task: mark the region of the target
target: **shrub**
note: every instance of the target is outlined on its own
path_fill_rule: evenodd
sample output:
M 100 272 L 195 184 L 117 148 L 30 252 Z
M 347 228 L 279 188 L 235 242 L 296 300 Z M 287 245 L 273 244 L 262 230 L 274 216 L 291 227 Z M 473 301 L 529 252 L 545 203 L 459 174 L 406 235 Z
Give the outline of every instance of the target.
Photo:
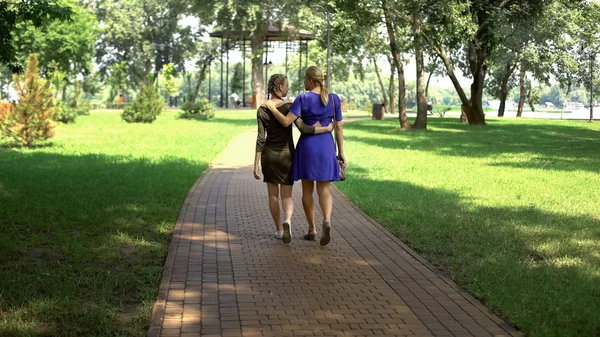
M 162 99 L 159 94 L 158 89 L 154 84 L 152 80 L 149 80 L 149 83 L 143 85 L 141 91 L 134 101 L 130 106 L 126 106 L 122 115 L 123 120 L 129 123 L 152 123 L 161 112 L 164 104 Z
M 56 116 L 54 119 L 59 122 L 66 124 L 70 123 L 74 123 L 78 116 L 86 115 L 90 115 L 91 106 L 90 102 L 85 100 L 81 99 L 81 94 L 82 94 L 79 83 L 76 79 L 74 82 L 74 92 L 68 103 L 59 100 L 56 104 Z
M 180 117 L 183 118 L 190 119 L 203 120 L 207 120 L 214 117 L 215 112 L 214 105 L 204 98 L 203 98 L 194 103 L 185 103 L 182 107 L 183 112 Z
M 54 120 L 65 124 L 72 123 L 74 123 L 77 116 L 78 116 L 77 111 L 68 104 L 63 103 L 65 102 L 59 101 L 56 105 L 56 111 Z
M 369 115 L 373 114 L 372 113 L 373 105 L 371 101 L 369 99 L 364 106 L 364 108 Z
M 19 102 L 13 106 L 3 102 L 0 114 L 0 133 L 3 137 L 12 138 L 13 144 L 20 144 L 24 146 L 32 146 L 35 142 L 45 140 L 54 136 L 54 124 L 52 121 L 55 115 L 56 110 L 53 100 L 53 93 L 46 80 L 39 77 L 39 73 L 37 67 L 37 59 L 35 55 L 31 54 L 26 72 L 23 76 L 19 75 L 14 75 L 14 87 L 19 96 Z
M 92 108 L 91 103 L 90 101 L 86 100 L 80 100 L 77 107 L 73 108 L 76 110 L 78 116 L 86 116 L 90 115 L 90 112 Z

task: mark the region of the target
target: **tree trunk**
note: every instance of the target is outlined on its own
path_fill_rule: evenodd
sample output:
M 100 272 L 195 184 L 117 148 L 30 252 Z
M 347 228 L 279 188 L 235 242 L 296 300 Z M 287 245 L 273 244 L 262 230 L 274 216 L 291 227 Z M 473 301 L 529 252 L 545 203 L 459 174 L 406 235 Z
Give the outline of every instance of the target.
M 262 57 L 263 53 L 263 28 L 260 23 L 251 37 L 251 45 L 252 57 L 251 61 L 252 69 L 252 76 L 251 80 L 253 101 L 252 105 L 252 109 L 256 109 L 262 104 L 265 99 L 266 94 L 265 91 L 265 80 L 263 76 L 263 61 Z
M 505 68 L 505 73 L 504 73 L 501 81 L 500 102 L 500 106 L 498 112 L 498 117 L 504 117 L 504 115 L 506 108 L 506 102 L 508 95 L 508 83 L 514 69 L 514 66 L 510 64 L 507 64 Z
M 199 93 L 200 87 L 206 76 L 205 75 L 206 73 L 206 69 L 208 65 L 206 63 L 202 65 L 202 67 L 199 72 L 198 77 L 193 95 L 191 98 L 191 103 L 195 103 L 196 100 Z
M 461 104 L 461 111 L 460 122 L 463 123 L 469 122 L 468 121 L 467 115 L 466 113 L 466 109 L 468 109 L 468 107 L 463 104 L 462 106 Z
M 61 96 L 62 101 L 66 103 L 67 99 L 66 101 L 67 91 L 67 84 L 64 84 L 62 90 L 62 98 Z
M 428 92 L 428 90 L 430 85 L 430 81 L 434 73 L 435 72 L 432 72 L 428 74 L 428 80 L 427 78 L 425 93 L 427 97 L 429 97 Z
M 395 114 L 396 112 L 395 93 L 394 95 L 395 88 L 394 84 L 395 78 L 395 73 L 393 70 L 390 75 L 389 90 L 388 89 L 389 99 L 389 113 L 391 114 Z
M 119 106 L 120 102 L 120 84 L 117 84 L 116 87 L 116 95 L 117 99 L 116 108 L 118 111 L 120 104 Z
M 525 76 L 526 72 L 525 67 L 525 63 L 522 59 L 520 66 L 519 82 L 520 90 L 520 94 L 519 98 L 518 109 L 516 117 L 521 117 L 522 115 L 524 105 L 525 101 Z
M 436 50 L 436 53 L 440 58 L 444 64 L 447 73 L 461 101 L 461 122 L 467 122 L 468 120 L 466 111 L 471 109 L 471 101 L 467 97 L 465 92 L 461 86 L 454 72 L 454 69 L 451 63 L 450 58 L 446 55 L 444 50 L 438 47 Z
M 483 41 L 487 38 L 487 32 L 485 32 L 485 39 L 483 36 L 470 44 L 470 54 L 469 61 L 471 68 L 473 79 L 471 86 L 471 97 L 470 99 L 471 103 L 470 108 L 465 110 L 469 124 L 474 125 L 476 124 L 485 125 L 485 116 L 483 112 L 483 103 L 482 101 L 485 77 L 486 65 L 485 67 L 486 53 L 485 46 L 487 43 Z
M 381 116 L 381 120 L 385 119 L 384 118 L 384 113 L 387 113 L 388 101 L 386 91 L 382 80 L 377 66 L 375 58 L 373 56 L 372 60 L 378 80 L 382 94 L 383 98 L 383 108 Z
M 389 107 L 390 105 L 389 112 L 394 115 L 396 111 L 394 95 L 395 87 L 394 89 L 395 73 L 396 73 L 394 63 L 388 53 L 387 57 L 391 68 L 388 94 L 389 96 Z
M 420 9 L 418 5 L 413 10 L 413 20 L 412 25 L 414 36 L 414 44 L 416 63 L 416 76 L 417 84 L 416 82 L 417 96 L 417 118 L 415 123 L 413 126 L 414 129 L 427 129 L 427 101 L 424 74 L 424 62 L 423 47 L 421 33 L 421 26 Z
M 535 112 L 535 106 L 533 102 L 532 101 L 532 93 L 533 87 L 530 81 L 528 81 L 527 86 L 527 101 L 529 105 L 532 112 Z
M 398 90 L 399 120 L 401 128 L 405 130 L 413 128 L 408 120 L 406 112 L 406 89 L 404 71 L 400 53 L 395 36 L 395 28 L 390 15 L 391 11 L 386 0 L 383 0 L 382 3 L 386 26 L 390 42 L 390 48 L 398 76 Z

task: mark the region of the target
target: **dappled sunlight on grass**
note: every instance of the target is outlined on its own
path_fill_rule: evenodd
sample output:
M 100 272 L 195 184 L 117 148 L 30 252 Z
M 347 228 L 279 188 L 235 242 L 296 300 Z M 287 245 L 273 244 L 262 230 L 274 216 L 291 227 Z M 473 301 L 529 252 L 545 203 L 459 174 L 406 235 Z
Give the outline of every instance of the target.
M 121 121 L 117 112 L 97 112 L 79 118 L 75 125 L 60 125 L 52 146 L 30 149 L 0 148 L 0 169 L 4 178 L 0 187 L 0 256 L 4 257 L 0 263 L 0 310 L 2 314 L 0 332 L 13 336 L 28 336 L 33 330 L 42 335 L 101 336 L 112 335 L 145 336 L 172 231 L 184 199 L 190 188 L 219 152 L 238 134 L 255 127 L 254 113 L 218 111 L 214 121 L 202 122 L 176 119 L 176 111 L 167 111 L 153 124 L 128 124 Z
M 429 131 L 397 131 L 397 121 L 363 121 L 345 126 L 346 153 L 349 163 L 346 181 L 337 184 L 355 203 L 472 293 L 532 336 L 566 335 L 577 336 L 595 336 L 600 329 L 600 293 L 599 283 L 600 261 L 597 253 L 600 249 L 599 195 L 600 177 L 600 125 L 581 122 L 555 123 L 551 121 L 491 121 L 487 127 L 473 127 L 448 119 L 431 119 Z

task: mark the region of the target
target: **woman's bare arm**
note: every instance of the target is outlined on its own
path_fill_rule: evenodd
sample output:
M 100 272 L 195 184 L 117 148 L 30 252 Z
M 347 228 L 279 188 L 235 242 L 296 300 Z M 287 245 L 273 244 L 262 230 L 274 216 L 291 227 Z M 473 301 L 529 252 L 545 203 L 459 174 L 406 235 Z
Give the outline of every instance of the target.
M 333 123 L 330 123 L 328 126 L 324 127 L 318 122 L 313 126 L 309 126 L 305 124 L 301 118 L 297 118 L 294 123 L 301 133 L 306 134 L 319 134 L 333 131 Z
M 267 100 L 264 105 L 271 111 L 271 112 L 280 123 L 282 126 L 286 127 L 292 124 L 298 117 L 291 113 L 288 113 L 287 116 L 282 114 L 277 108 L 272 100 Z
M 334 127 L 335 133 L 335 137 L 338 149 L 338 156 L 342 159 L 343 163 L 343 167 L 346 167 L 347 164 L 344 152 L 343 135 L 343 125 L 342 121 L 334 121 L 335 126 Z

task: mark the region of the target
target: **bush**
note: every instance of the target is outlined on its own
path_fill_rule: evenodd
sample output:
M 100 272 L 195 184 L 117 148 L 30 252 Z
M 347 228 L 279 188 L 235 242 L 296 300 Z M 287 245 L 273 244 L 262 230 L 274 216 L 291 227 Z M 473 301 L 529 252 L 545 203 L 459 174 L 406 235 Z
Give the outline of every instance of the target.
M 372 113 L 373 105 L 371 101 L 369 99 L 364 106 L 364 110 L 366 110 L 366 111 L 370 116 Z
M 149 80 L 149 83 L 143 85 L 140 93 L 130 106 L 126 106 L 122 115 L 123 120 L 129 123 L 152 123 L 162 111 L 163 107 L 163 101 L 159 94 L 158 89 L 154 84 L 152 80 Z
M 91 103 L 88 101 L 80 99 L 79 95 L 76 90 L 76 94 L 70 99 L 69 103 L 65 103 L 59 100 L 56 105 L 56 112 L 54 120 L 65 124 L 74 123 L 78 116 L 86 115 L 90 114 L 91 107 Z
M 347 111 L 352 110 L 356 110 L 358 109 L 357 104 L 355 101 L 349 101 L 345 106 Z
M 67 104 L 61 101 L 56 104 L 56 112 L 54 120 L 65 124 L 72 123 L 74 123 L 77 116 L 78 116 L 77 111 Z
M 24 76 L 15 75 L 14 80 L 14 87 L 19 96 L 19 102 L 15 105 L 8 103 L 3 103 L 0 109 L 0 133 L 3 137 L 12 138 L 13 144 L 20 144 L 24 146 L 32 146 L 35 142 L 45 140 L 54 136 L 54 124 L 52 121 L 56 112 L 53 99 L 53 93 L 46 80 L 39 77 L 39 73 L 37 67 L 37 59 L 35 55 L 30 54 L 27 70 Z
M 91 102 L 87 100 L 81 100 L 80 102 L 79 100 L 78 106 L 74 108 L 76 111 L 78 116 L 89 116 L 90 114 L 91 108 L 92 110 Z
M 215 112 L 213 104 L 206 99 L 203 98 L 194 103 L 186 102 L 182 107 L 183 112 L 180 117 L 183 118 L 190 119 L 203 120 L 207 120 L 214 117 Z

